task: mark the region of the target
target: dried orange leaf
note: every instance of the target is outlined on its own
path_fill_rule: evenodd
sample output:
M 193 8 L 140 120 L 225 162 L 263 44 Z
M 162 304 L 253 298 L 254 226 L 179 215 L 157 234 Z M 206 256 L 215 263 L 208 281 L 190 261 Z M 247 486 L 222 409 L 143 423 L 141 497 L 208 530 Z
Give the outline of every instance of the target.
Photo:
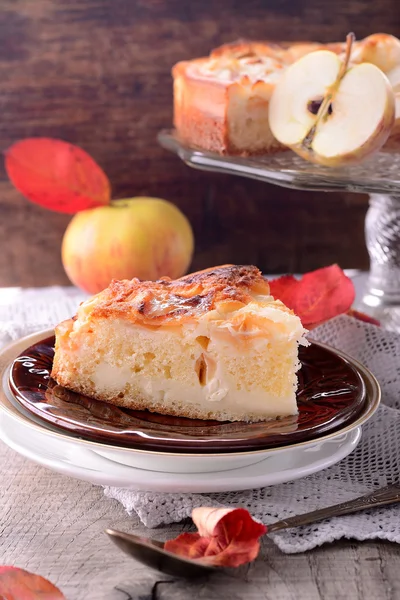
M 284 276 L 269 282 L 271 294 L 275 299 L 279 299 L 299 316 L 304 327 L 311 329 L 334 317 L 347 312 L 353 304 L 355 297 L 355 292 L 353 282 L 344 273 L 338 265 L 332 265 L 303 275 L 302 279 L 297 279 L 291 275 Z
M 0 599 L 5 600 L 65 600 L 65 597 L 57 587 L 41 576 L 31 573 L 22 569 L 10 566 L 0 566 Z
M 235 567 L 250 562 L 256 558 L 259 552 L 260 546 L 259 538 L 266 533 L 267 528 L 253 519 L 247 510 L 241 508 L 237 509 L 229 509 L 201 507 L 193 510 L 192 515 L 193 520 L 198 529 L 198 533 L 185 533 L 172 540 L 167 541 L 164 546 L 167 551 L 210 565 L 230 567 Z
M 72 214 L 84 210 L 104 205 L 109 204 L 111 196 L 110 183 L 105 173 L 100 167 L 85 151 L 78 147 L 61 140 L 46 138 L 28 138 L 12 145 L 6 152 L 5 165 L 8 176 L 16 188 L 31 201 L 51 210 Z

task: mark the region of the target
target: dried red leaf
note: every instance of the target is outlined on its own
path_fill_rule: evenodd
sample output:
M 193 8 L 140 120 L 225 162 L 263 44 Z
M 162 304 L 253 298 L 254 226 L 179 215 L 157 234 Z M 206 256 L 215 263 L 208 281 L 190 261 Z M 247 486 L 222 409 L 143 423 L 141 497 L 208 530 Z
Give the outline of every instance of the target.
M 78 147 L 61 140 L 46 138 L 28 138 L 12 145 L 6 152 L 5 165 L 8 176 L 16 188 L 31 201 L 51 210 L 71 214 L 95 207 L 109 204 L 111 197 L 110 183 L 106 175 L 100 167 L 85 151 Z
M 302 279 L 297 279 L 291 275 L 283 276 L 269 282 L 271 294 L 275 299 L 279 299 L 299 316 L 304 327 L 311 329 L 334 317 L 347 312 L 354 301 L 355 293 L 353 282 L 344 273 L 338 265 L 332 265 L 303 275 Z
M 358 311 L 354 309 L 351 309 L 346 313 L 350 316 L 364 322 L 372 324 L 378 326 L 380 326 L 380 321 L 360 311 Z
M 253 520 L 248 511 L 244 509 L 221 509 L 201 507 L 193 510 L 192 517 L 194 522 L 198 529 L 198 533 L 185 533 L 172 540 L 167 541 L 164 546 L 167 551 L 204 563 L 217 566 L 234 567 L 250 562 L 256 558 L 259 552 L 260 546 L 259 538 L 267 532 L 267 527 Z
M 65 597 L 59 589 L 43 577 L 29 572 L 22 569 L 10 566 L 0 566 L 0 599 L 5 600 L 65 600 Z

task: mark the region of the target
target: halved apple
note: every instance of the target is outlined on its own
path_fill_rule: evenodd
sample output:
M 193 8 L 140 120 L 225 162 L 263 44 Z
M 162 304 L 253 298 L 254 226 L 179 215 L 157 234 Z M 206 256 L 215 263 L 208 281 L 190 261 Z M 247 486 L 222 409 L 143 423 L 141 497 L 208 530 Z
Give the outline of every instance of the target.
M 391 132 L 390 136 L 383 149 L 385 151 L 387 151 L 399 153 L 400 151 L 400 64 L 394 68 L 390 70 L 387 74 L 388 79 L 392 87 L 395 97 L 395 122 Z
M 400 64 L 387 73 L 387 76 L 390 83 L 395 96 L 396 114 L 396 119 L 400 119 Z
M 316 51 L 301 58 L 288 68 L 278 82 L 272 95 L 269 107 L 269 123 L 273 134 L 277 140 L 308 160 L 329 166 L 336 166 L 358 162 L 381 148 L 389 136 L 395 120 L 395 97 L 391 86 L 387 78 L 377 66 L 367 63 L 349 66 L 351 40 L 344 60 L 333 52 L 326 50 Z

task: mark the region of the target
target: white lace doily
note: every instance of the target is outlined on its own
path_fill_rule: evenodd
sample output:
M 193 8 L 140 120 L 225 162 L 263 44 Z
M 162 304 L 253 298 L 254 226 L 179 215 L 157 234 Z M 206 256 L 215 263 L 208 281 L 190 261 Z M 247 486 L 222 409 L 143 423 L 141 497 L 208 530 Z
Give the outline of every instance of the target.
M 351 499 L 385 485 L 399 480 L 400 448 L 400 336 L 346 316 L 341 316 L 313 331 L 313 338 L 343 350 L 363 363 L 376 375 L 382 387 L 383 403 L 376 414 L 363 428 L 362 442 L 351 455 L 336 465 L 311 476 L 293 482 L 256 490 L 205 495 L 195 494 L 164 494 L 136 492 L 107 487 L 105 494 L 120 501 L 128 512 L 135 511 L 145 525 L 151 527 L 178 521 L 190 516 L 194 506 L 209 505 L 241 506 L 248 509 L 251 514 L 265 523 Z M 38 329 L 49 327 L 74 313 L 78 304 L 87 296 L 71 288 L 47 288 L 42 290 L 0 290 L 0 345 Z M 323 522 L 319 524 L 270 534 L 281 550 L 290 553 L 300 552 L 343 537 L 360 540 L 373 539 L 384 539 L 400 543 L 400 504 L 386 508 L 376 509 Z

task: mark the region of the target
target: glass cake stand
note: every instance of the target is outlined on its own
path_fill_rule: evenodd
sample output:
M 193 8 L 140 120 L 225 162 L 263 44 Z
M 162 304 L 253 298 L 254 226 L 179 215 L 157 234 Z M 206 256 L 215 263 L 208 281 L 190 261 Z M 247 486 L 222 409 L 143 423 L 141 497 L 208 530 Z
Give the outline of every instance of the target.
M 243 176 L 294 189 L 331 192 L 338 191 L 369 193 L 369 209 L 366 216 L 365 229 L 366 243 L 370 259 L 370 269 L 366 291 L 357 308 L 378 319 L 388 329 L 400 331 L 400 153 L 380 152 L 359 165 L 339 168 L 329 168 L 309 163 L 290 151 L 268 156 L 252 157 L 228 157 L 185 146 L 173 130 L 159 132 L 158 139 L 161 146 L 175 153 L 188 165 L 198 169 Z

